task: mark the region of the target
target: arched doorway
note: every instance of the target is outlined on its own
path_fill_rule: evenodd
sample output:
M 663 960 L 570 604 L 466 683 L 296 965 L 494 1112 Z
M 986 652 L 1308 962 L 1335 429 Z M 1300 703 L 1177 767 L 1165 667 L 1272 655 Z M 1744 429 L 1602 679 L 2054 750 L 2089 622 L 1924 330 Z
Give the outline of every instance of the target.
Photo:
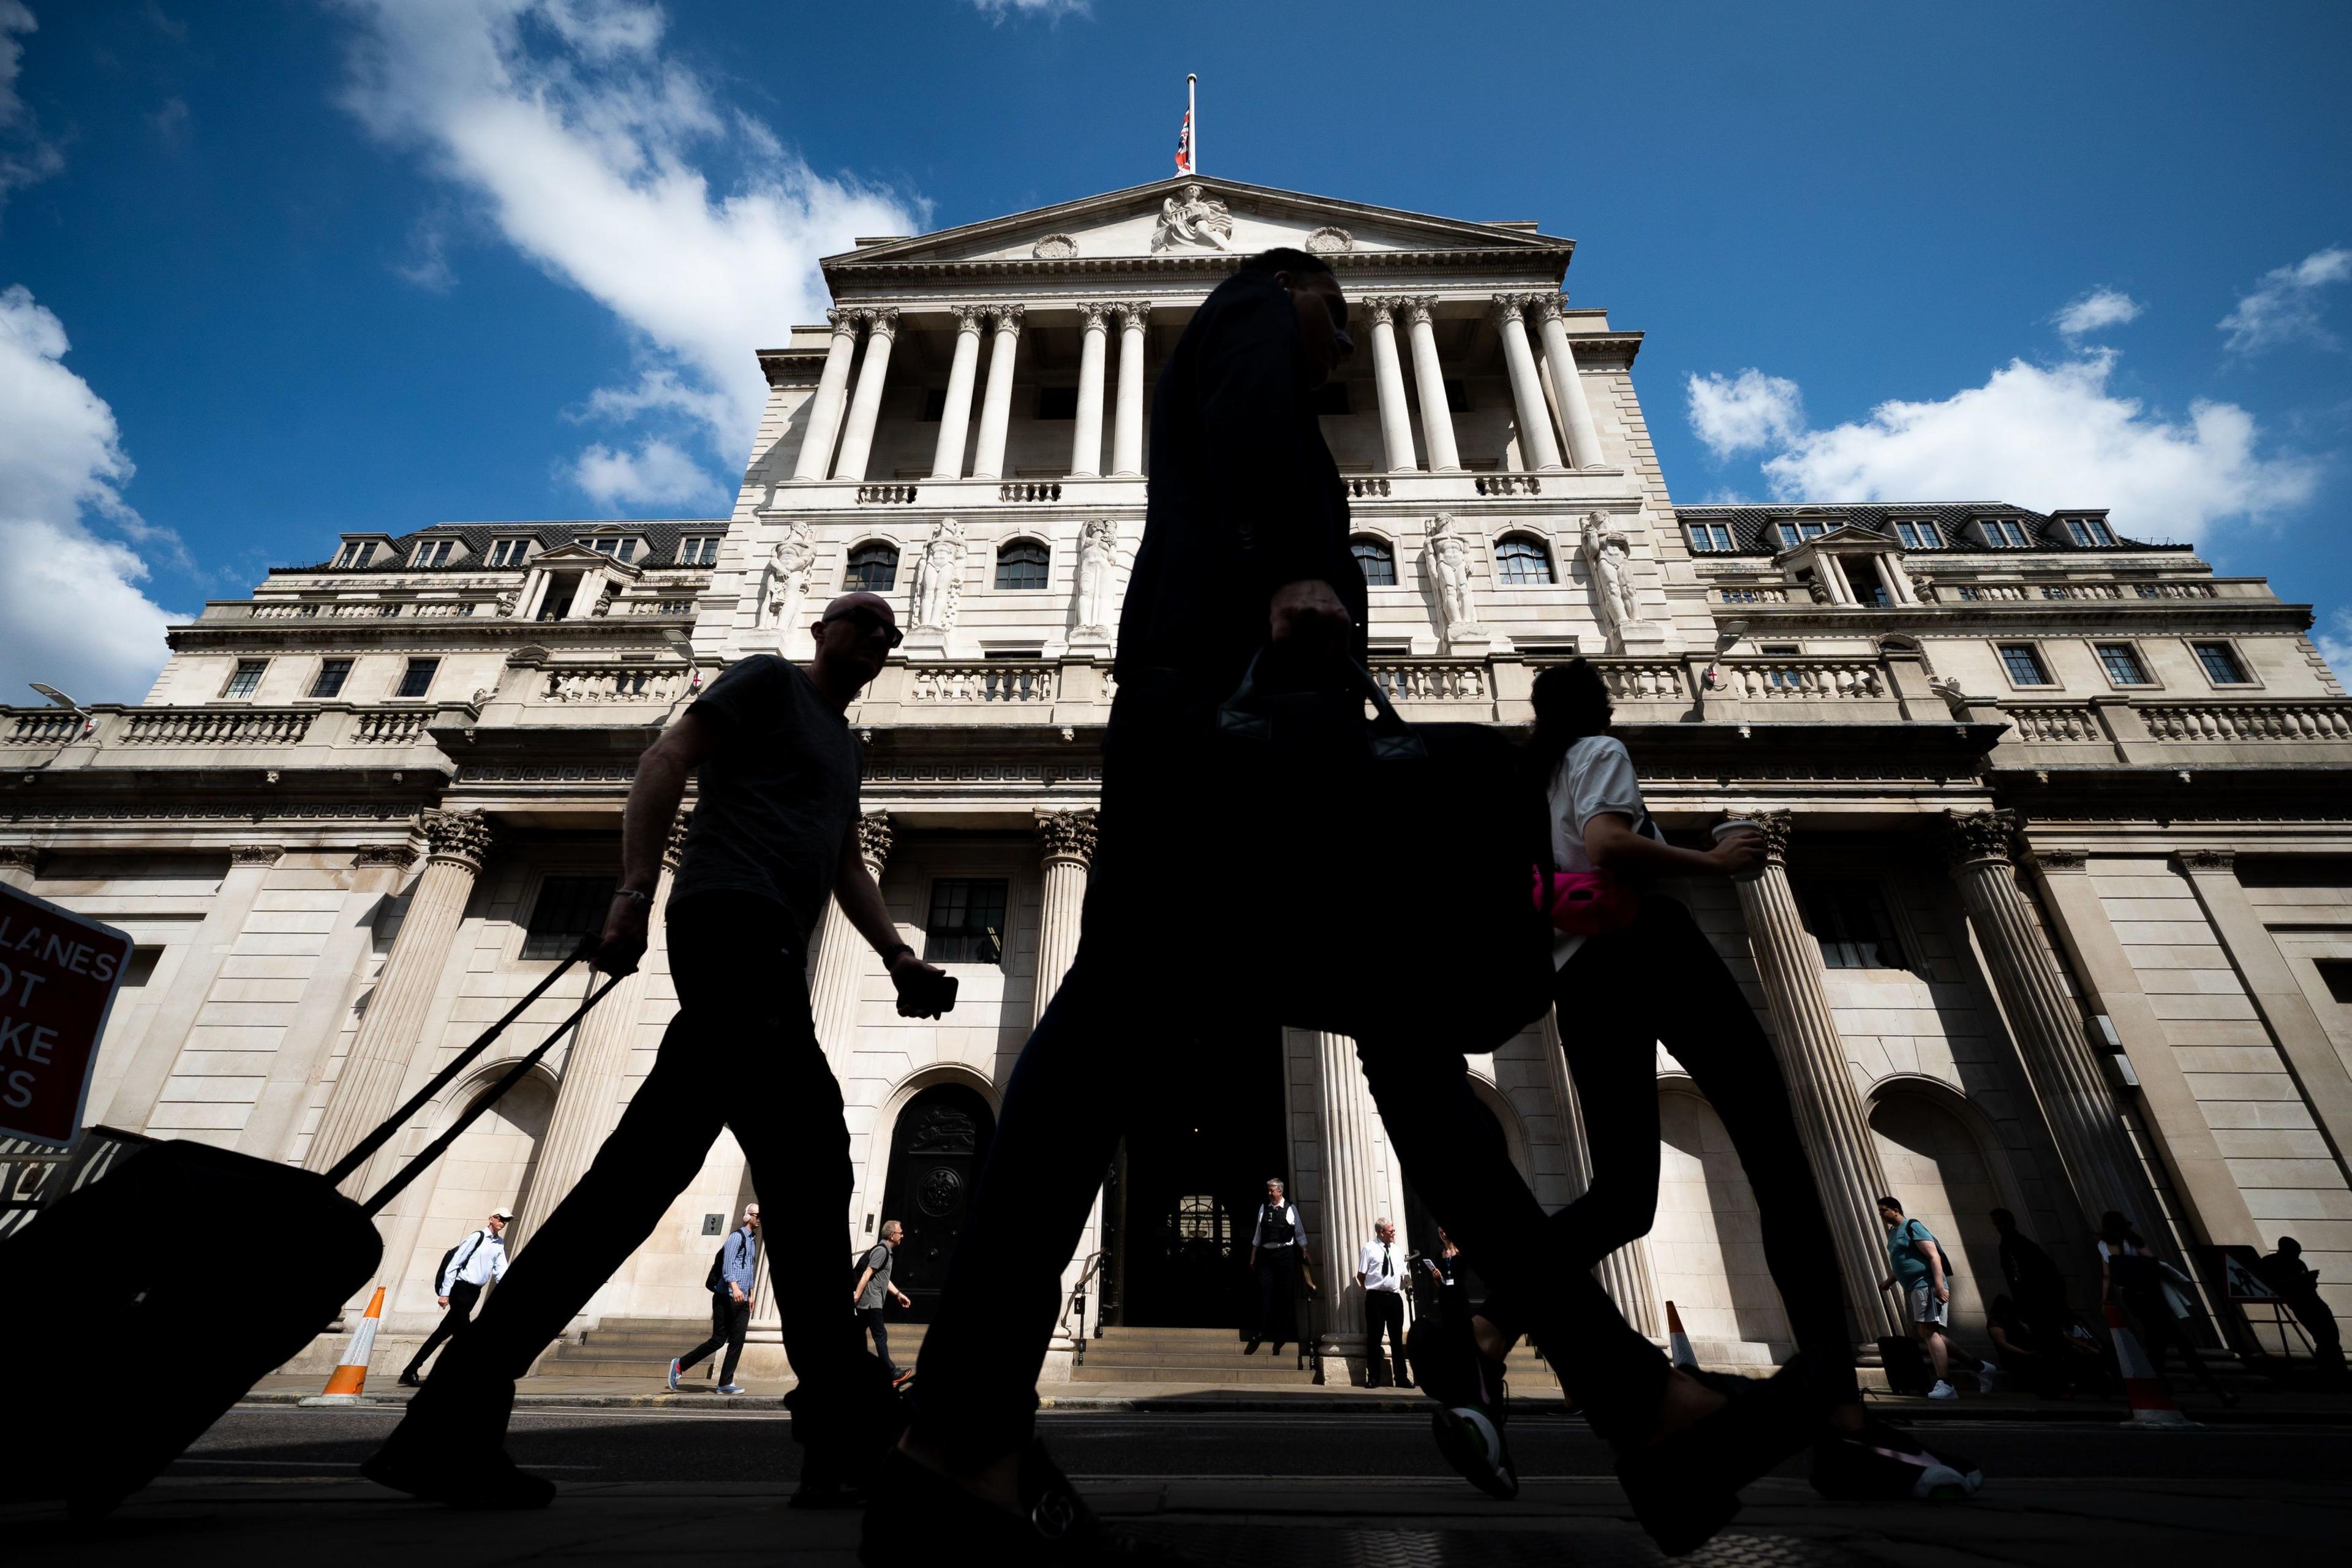
M 1757 1205 L 1735 1149 L 1712 1106 L 1694 1090 L 1670 1086 L 1660 1089 L 1661 1181 L 1656 1219 L 1649 1241 L 1653 1272 L 1660 1300 L 1673 1301 L 1690 1336 L 1728 1347 L 1746 1343 L 1759 1362 L 1793 1342 L 1790 1330 L 1759 1243 Z
M 939 1295 L 993 1133 L 994 1115 L 975 1089 L 953 1083 L 935 1085 L 916 1094 L 902 1109 L 895 1124 L 880 1220 L 898 1220 L 906 1229 L 893 1267 L 893 1282 L 913 1300 L 907 1318 L 928 1323 Z
M 522 1079 L 460 1136 L 438 1163 L 410 1263 L 404 1274 L 398 1307 L 436 1311 L 434 1275 L 444 1251 L 478 1227 L 495 1208 L 521 1212 L 541 1139 L 552 1110 L 556 1092 L 551 1082 L 535 1073 Z M 517 1254 L 529 1244 L 529 1237 L 509 1231 L 509 1245 Z M 481 1085 L 477 1094 L 489 1094 L 494 1079 Z
M 1943 1242 L 1958 1275 L 1952 1281 L 1951 1328 L 1963 1340 L 1981 1341 L 1990 1297 L 2000 1290 L 1999 1240 L 1988 1215 L 2003 1201 L 1980 1142 L 1958 1117 L 1926 1093 L 1898 1089 L 1881 1096 L 1870 1110 L 1870 1127 L 1893 1196 Z

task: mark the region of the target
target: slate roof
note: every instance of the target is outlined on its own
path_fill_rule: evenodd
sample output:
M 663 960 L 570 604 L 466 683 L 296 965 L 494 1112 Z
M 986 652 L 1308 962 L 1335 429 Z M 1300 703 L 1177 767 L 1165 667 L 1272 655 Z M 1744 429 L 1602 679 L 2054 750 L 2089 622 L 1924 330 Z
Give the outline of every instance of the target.
M 680 539 L 727 531 L 730 519 L 718 519 L 549 521 L 500 522 L 464 521 L 442 522 L 393 537 L 393 553 L 375 565 L 345 569 L 333 566 L 334 554 L 320 564 L 272 568 L 273 572 L 366 574 L 425 571 L 478 572 L 485 570 L 486 556 L 495 540 L 521 536 L 532 537 L 541 552 L 588 536 L 626 533 L 645 541 L 635 566 L 657 567 L 675 565 Z M 421 568 L 405 565 L 418 542 L 453 536 L 464 541 L 465 552 L 440 568 Z
M 2074 542 L 2058 520 L 2067 516 L 2107 519 L 2104 509 L 2082 509 L 2047 515 L 2006 503 L 1800 503 L 1781 505 L 1675 506 L 1677 517 L 1690 522 L 1729 523 L 1733 532 L 1736 554 L 1778 554 L 1780 547 L 1767 531 L 1773 521 L 1799 517 L 1868 528 L 1893 538 L 1893 521 L 1931 519 L 1938 524 L 1949 548 L 1964 552 L 1970 546 L 1962 529 L 1970 519 L 1992 516 L 2021 523 L 2037 549 L 2084 552 L 2163 549 L 2191 550 L 2189 545 L 2157 544 L 2126 538 L 2108 524 L 2116 542 L 2111 546 L 2083 546 Z

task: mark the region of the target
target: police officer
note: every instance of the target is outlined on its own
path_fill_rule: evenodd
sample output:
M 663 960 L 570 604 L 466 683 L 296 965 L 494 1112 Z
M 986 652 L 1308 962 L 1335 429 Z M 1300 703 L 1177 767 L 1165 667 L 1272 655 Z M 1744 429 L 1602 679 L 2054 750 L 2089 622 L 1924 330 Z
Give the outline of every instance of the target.
M 1256 1328 L 1244 1352 L 1253 1355 L 1270 1333 L 1277 1356 L 1286 1342 L 1295 1319 L 1294 1294 L 1297 1271 L 1306 1257 L 1298 1210 L 1286 1200 L 1284 1181 L 1274 1177 L 1265 1183 L 1266 1197 L 1257 1213 L 1252 1237 L 1250 1265 L 1258 1285 L 1260 1310 Z

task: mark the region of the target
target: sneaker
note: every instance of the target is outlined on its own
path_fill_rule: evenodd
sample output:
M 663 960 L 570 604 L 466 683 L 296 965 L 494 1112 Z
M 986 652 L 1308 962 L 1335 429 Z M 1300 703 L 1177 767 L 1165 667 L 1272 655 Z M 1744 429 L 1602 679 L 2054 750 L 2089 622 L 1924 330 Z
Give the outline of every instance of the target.
M 1433 1416 L 1433 1432 L 1442 1454 L 1457 1471 L 1485 1492 L 1502 1500 L 1514 1500 L 1520 1487 L 1507 1444 L 1500 1426 L 1500 1409 L 1466 1405 L 1441 1409 Z
M 1995 1392 L 2000 1369 L 1993 1363 L 1985 1362 L 1979 1363 L 1977 1375 L 1978 1381 L 1978 1390 L 1980 1394 L 1989 1395 Z
M 1017 1487 L 1027 1511 L 1020 1516 L 994 1508 L 892 1447 L 877 1471 L 873 1498 L 865 1515 L 858 1558 L 868 1568 L 932 1568 L 948 1562 L 1052 1564 L 1131 1564 L 1138 1568 L 1187 1568 L 1192 1560 L 1168 1547 L 1108 1531 L 1045 1454 L 1042 1443 L 1034 1442 L 1023 1460 Z
M 917 1368 L 909 1367 L 891 1374 L 891 1386 L 896 1390 L 904 1391 L 909 1387 L 916 1375 Z
M 676 1391 L 679 1383 L 682 1370 L 679 1360 L 674 1358 L 668 1364 L 667 1374 L 667 1382 L 669 1391 Z
M 1982 1483 L 1982 1471 L 1974 1460 L 1956 1454 L 1931 1452 L 1906 1429 L 1873 1417 L 1856 1433 L 1837 1432 L 1821 1439 L 1815 1446 L 1811 1483 L 1821 1496 L 1833 1500 L 1957 1500 L 1973 1495 Z
M 1957 1390 L 1947 1381 L 1937 1380 L 1928 1392 L 1927 1398 L 1940 1401 L 1957 1401 L 1959 1396 Z
M 728 1395 L 738 1395 L 746 1394 L 748 1391 L 740 1385 L 730 1383 L 719 1385 L 715 1391 L 718 1394 Z

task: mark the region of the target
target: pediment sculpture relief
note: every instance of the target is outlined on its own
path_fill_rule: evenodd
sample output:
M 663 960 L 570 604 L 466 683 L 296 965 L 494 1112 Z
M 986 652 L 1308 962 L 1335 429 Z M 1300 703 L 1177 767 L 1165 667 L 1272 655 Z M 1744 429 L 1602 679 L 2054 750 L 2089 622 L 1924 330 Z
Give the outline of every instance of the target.
M 1155 254 L 1182 243 L 1223 251 L 1233 250 L 1233 221 L 1226 204 L 1207 195 L 1202 184 L 1189 184 L 1164 200 L 1150 247 Z

